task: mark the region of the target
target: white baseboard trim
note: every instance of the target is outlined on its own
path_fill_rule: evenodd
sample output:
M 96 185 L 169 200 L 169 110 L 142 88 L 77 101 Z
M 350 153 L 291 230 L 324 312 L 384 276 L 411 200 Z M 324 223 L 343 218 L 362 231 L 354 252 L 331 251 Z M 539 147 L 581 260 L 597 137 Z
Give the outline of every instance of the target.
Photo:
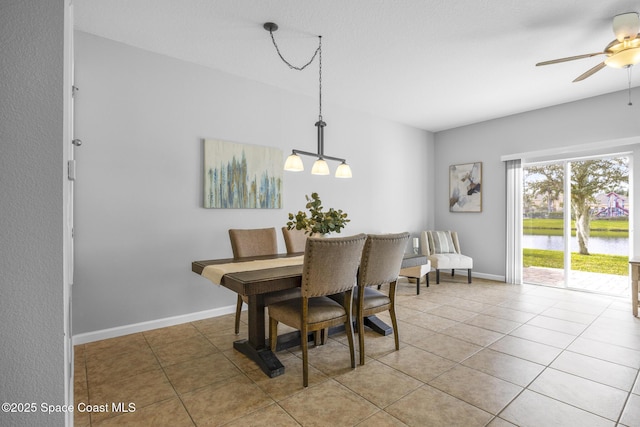
M 507 277 L 503 276 L 490 274 L 482 273 L 478 273 L 472 272 L 472 277 L 476 277 L 484 279 L 497 281 L 501 282 L 505 282 Z
M 72 341 L 72 345 L 79 345 L 97 341 L 126 335 L 190 322 L 235 313 L 236 307 L 233 305 L 209 310 L 192 313 L 160 319 L 127 325 L 101 330 L 73 335 Z M 242 309 L 246 309 L 246 306 Z

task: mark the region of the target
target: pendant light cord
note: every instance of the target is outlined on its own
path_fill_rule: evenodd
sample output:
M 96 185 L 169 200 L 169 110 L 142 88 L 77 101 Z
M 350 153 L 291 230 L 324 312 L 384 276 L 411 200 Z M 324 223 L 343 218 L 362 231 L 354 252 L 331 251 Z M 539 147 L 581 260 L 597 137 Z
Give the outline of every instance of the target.
M 322 36 L 318 36 L 319 40 L 318 46 L 311 58 L 307 63 L 302 66 L 296 66 L 292 64 L 284 58 L 280 51 L 279 47 L 276 42 L 273 34 L 273 30 L 269 28 L 269 32 L 274 46 L 281 60 L 290 68 L 298 71 L 302 71 L 308 66 L 315 60 L 317 55 L 319 59 L 319 121 L 322 122 Z
M 627 66 L 628 78 L 628 106 L 632 106 L 633 105 L 631 99 L 631 66 L 629 66 L 628 68 Z

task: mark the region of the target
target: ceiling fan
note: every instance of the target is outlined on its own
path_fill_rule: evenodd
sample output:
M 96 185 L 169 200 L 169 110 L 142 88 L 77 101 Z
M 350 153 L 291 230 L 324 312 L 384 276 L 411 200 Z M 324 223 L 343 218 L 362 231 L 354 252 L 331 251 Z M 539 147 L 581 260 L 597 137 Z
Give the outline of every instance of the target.
M 548 65 L 576 60 L 601 55 L 606 55 L 607 57 L 604 61 L 577 77 L 573 82 L 581 81 L 589 77 L 607 66 L 615 68 L 628 68 L 636 64 L 640 63 L 640 18 L 636 11 L 617 15 L 613 19 L 613 29 L 616 39 L 607 45 L 602 52 L 591 53 L 552 60 L 537 63 L 536 66 Z

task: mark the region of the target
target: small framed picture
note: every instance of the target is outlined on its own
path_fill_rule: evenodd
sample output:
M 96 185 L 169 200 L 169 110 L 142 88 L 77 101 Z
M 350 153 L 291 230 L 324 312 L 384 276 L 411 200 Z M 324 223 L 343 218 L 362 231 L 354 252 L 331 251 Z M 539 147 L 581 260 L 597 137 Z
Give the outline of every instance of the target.
M 452 165 L 449 168 L 449 208 L 450 212 L 482 212 L 482 162 L 471 163 Z

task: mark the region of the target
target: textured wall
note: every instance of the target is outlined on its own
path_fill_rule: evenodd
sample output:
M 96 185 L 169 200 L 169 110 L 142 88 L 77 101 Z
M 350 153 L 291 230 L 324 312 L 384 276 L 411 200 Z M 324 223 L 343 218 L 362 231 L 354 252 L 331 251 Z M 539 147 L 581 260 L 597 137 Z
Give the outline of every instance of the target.
M 42 2 L 38 0 L 4 0 L 0 5 L 0 181 L 0 399 L 4 402 L 26 402 L 64 404 L 63 345 L 63 265 L 62 261 L 63 187 L 63 110 L 62 95 L 63 73 L 63 0 Z M 14 414 L 0 413 L 0 425 L 64 425 L 64 415 L 47 415 L 37 411 L 33 414 Z

